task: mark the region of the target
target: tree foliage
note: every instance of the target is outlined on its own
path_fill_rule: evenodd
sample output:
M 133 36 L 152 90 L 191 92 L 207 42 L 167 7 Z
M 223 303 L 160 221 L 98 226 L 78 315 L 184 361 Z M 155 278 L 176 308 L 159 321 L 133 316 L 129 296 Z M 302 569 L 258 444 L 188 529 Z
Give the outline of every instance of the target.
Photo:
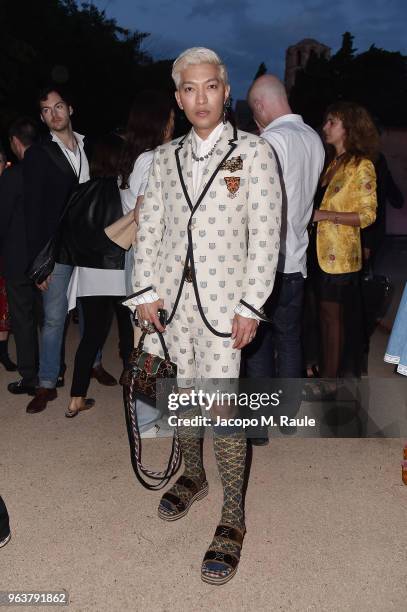
M 305 68 L 298 72 L 295 84 L 290 94 L 290 101 L 294 111 L 302 114 L 305 120 L 316 127 L 321 124 L 325 110 L 329 104 L 342 99 L 356 102 L 366 107 L 377 121 L 383 125 L 396 127 L 407 125 L 407 57 L 398 52 L 390 52 L 372 45 L 366 52 L 357 54 L 353 46 L 353 36 L 348 32 L 343 35 L 342 45 L 338 52 L 329 59 L 312 54 Z
M 35 99 L 39 87 L 53 83 L 65 86 L 73 95 L 76 129 L 89 133 L 99 133 L 125 123 L 133 95 L 143 88 L 149 80 L 149 71 L 153 65 L 151 57 L 142 50 L 142 44 L 148 34 L 123 28 L 90 3 L 83 3 L 79 6 L 74 0 L 42 0 L 38 2 L 28 2 L 24 0 L 0 0 L 0 109 L 0 127 L 4 128 L 8 121 L 20 113 L 36 114 Z M 165 89 L 170 87 L 170 74 L 168 66 L 162 66 L 154 71 L 162 75 Z
M 264 62 L 261 62 L 259 66 L 255 75 L 254 80 L 255 80 L 260 77 L 267 73 L 267 68 Z

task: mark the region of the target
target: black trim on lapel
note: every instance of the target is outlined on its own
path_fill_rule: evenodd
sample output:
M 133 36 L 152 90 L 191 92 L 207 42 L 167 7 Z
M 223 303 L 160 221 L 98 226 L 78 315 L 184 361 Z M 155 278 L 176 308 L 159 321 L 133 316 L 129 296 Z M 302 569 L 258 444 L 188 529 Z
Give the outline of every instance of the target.
M 179 157 L 179 152 L 183 147 L 187 135 L 185 135 L 180 142 L 175 152 L 177 167 L 179 177 L 185 198 L 191 211 L 193 210 L 193 206 L 187 190 L 182 172 L 181 165 Z
M 207 183 L 204 189 L 200 195 L 194 207 L 193 206 L 191 217 L 195 213 L 202 201 L 210 187 L 216 175 L 219 171 L 222 164 L 226 161 L 233 151 L 237 146 L 236 139 L 237 141 L 237 130 L 236 126 L 233 126 L 233 136 L 228 142 L 229 150 L 226 154 L 222 159 L 212 174 Z

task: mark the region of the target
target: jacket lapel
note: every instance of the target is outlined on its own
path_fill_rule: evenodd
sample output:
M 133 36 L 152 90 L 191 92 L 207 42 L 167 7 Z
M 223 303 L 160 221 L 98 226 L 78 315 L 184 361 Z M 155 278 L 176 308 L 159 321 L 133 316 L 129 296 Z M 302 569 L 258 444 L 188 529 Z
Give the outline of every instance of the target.
M 77 180 L 78 178 L 66 157 L 61 150 L 57 143 L 52 141 L 47 141 L 42 145 L 45 150 L 48 154 L 54 163 L 66 174 L 72 178 Z
M 193 212 L 195 212 L 199 206 L 206 194 L 216 176 L 219 171 L 220 167 L 228 158 L 237 146 L 237 130 L 228 122 L 222 133 L 221 138 L 214 152 L 211 157 L 207 166 L 204 172 L 200 193 L 195 202 Z
M 191 139 L 191 132 L 189 132 L 180 142 L 175 152 L 178 174 L 185 198 L 191 211 L 193 208 L 193 192 L 192 169 L 192 163 L 191 146 L 189 142 Z
M 204 173 L 200 193 L 194 197 L 193 192 L 192 163 L 192 135 L 191 131 L 181 140 L 178 147 L 175 152 L 176 157 L 178 174 L 187 203 L 192 213 L 196 211 L 205 196 L 217 173 L 221 165 L 231 154 L 236 147 L 237 130 L 228 122 L 222 133 L 221 138 L 206 167 Z

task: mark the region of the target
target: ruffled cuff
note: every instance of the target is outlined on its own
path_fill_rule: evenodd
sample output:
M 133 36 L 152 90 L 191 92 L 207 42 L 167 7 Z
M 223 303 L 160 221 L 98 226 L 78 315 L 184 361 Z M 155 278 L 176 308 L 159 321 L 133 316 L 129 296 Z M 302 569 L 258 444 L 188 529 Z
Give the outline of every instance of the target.
M 136 307 L 143 304 L 152 303 L 160 299 L 157 293 L 152 289 L 148 289 L 141 293 L 135 294 L 126 298 L 126 299 L 122 301 L 122 305 L 127 306 L 134 314 Z
M 255 321 L 260 322 L 261 319 L 257 315 L 242 304 L 238 303 L 235 307 L 234 309 L 234 313 L 247 318 L 257 320 Z

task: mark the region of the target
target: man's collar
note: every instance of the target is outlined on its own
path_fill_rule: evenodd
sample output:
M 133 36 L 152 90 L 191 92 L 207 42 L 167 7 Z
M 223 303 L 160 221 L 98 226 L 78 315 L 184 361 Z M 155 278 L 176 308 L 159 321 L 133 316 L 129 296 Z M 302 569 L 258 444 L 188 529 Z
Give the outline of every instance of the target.
M 225 124 L 221 121 L 212 131 L 209 135 L 205 140 L 198 136 L 193 127 L 192 130 L 192 135 L 196 145 L 199 146 L 204 143 L 209 147 L 213 145 L 220 136 L 223 131 Z
M 273 128 L 281 123 L 285 122 L 286 121 L 299 122 L 303 122 L 302 116 L 298 114 L 297 114 L 289 113 L 291 114 L 286 114 L 281 116 L 277 118 L 271 122 L 264 128 L 263 132 L 265 132 L 269 129 Z
M 50 131 L 50 136 L 52 141 L 63 144 L 56 132 Z M 83 144 L 84 136 L 85 135 L 82 135 L 73 131 L 73 134 L 78 143 Z

